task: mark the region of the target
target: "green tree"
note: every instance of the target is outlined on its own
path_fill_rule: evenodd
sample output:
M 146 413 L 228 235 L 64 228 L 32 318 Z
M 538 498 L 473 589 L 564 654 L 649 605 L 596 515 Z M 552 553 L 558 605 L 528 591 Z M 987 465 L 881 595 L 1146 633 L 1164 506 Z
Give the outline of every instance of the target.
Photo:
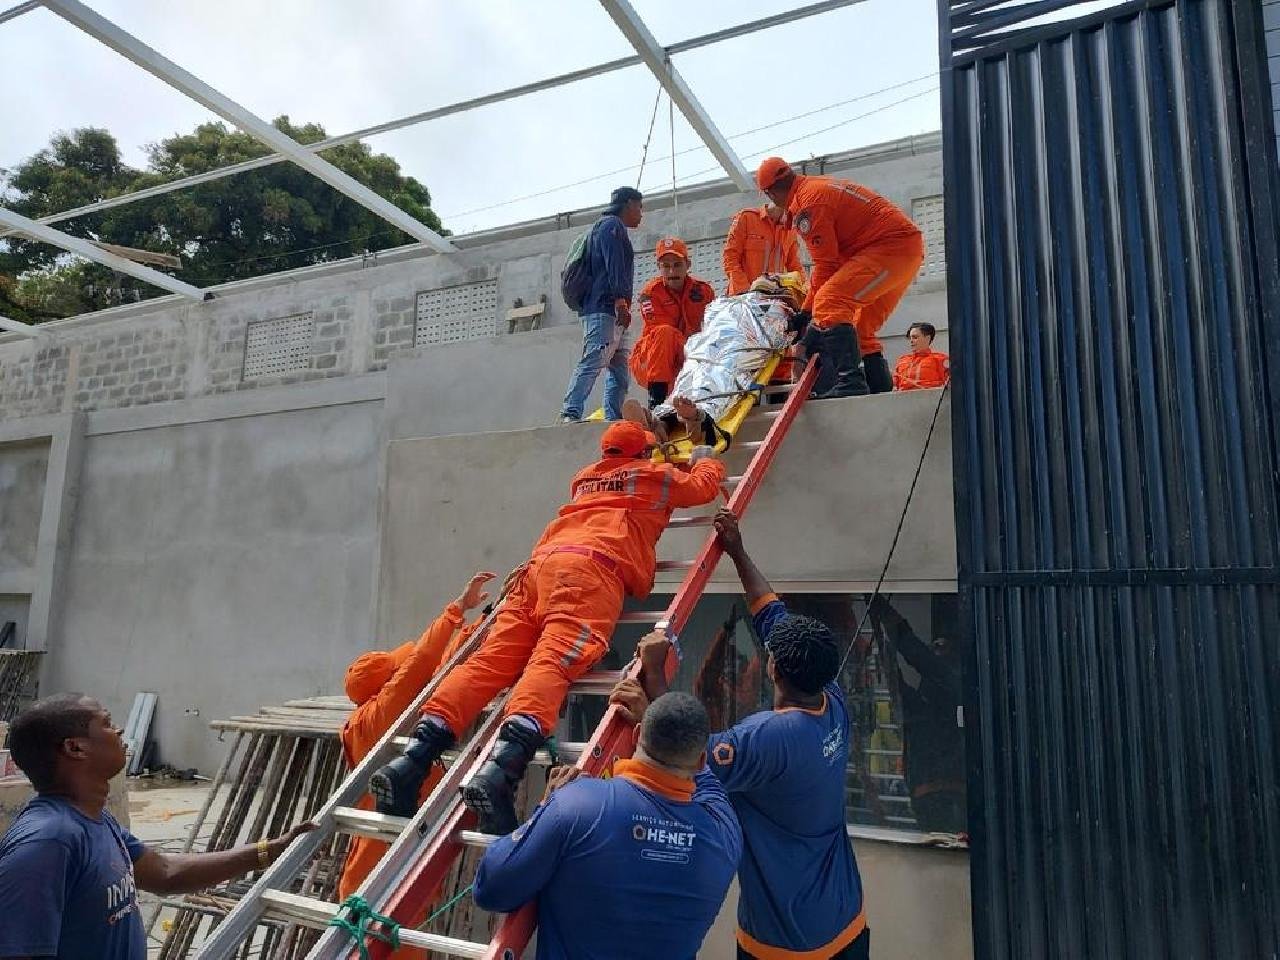
M 290 162 L 283 162 L 169 194 L 62 222 L 58 228 L 81 237 L 181 256 L 184 265 L 172 275 L 201 287 L 408 244 L 413 239 Z M 12 170 L 7 205 L 33 218 L 265 155 L 269 151 L 252 137 L 215 121 L 149 147 L 146 171 L 133 170 L 122 162 L 116 142 L 107 131 L 87 129 L 55 137 L 49 147 Z M 45 314 L 78 313 L 161 294 L 159 290 L 94 264 L 70 264 L 66 256 L 47 246 L 10 237 L 0 252 L 0 277 L 17 278 L 8 295 L 0 282 L 0 308 L 7 304 L 15 318 L 36 322 Z M 444 233 L 425 185 L 401 173 L 398 162 L 360 142 L 326 149 L 324 158 L 428 226 Z M 304 144 L 325 138 L 325 130 L 317 124 L 295 126 L 282 116 L 274 125 Z

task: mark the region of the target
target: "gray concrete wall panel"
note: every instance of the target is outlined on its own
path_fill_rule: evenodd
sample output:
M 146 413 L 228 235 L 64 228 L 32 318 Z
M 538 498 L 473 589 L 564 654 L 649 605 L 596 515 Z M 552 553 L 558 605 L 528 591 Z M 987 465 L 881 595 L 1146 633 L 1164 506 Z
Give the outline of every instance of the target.
M 88 437 L 77 527 L 67 566 L 63 627 L 52 651 L 45 689 L 89 691 L 122 716 L 140 689 L 160 692 L 155 731 L 165 760 L 212 770 L 221 754 L 206 722 L 291 697 L 336 692 L 349 659 L 368 646 L 377 493 L 380 403 L 364 403 L 256 417 Z
M 474 569 L 487 568 L 503 573 L 525 560 L 531 546 L 565 498 L 568 482 L 577 470 L 598 457 L 599 424 L 488 434 L 393 441 L 389 446 L 381 558 L 378 640 L 388 644 L 411 634 L 453 596 Z M 748 514 L 743 530 L 767 574 L 781 586 L 803 582 L 807 590 L 874 584 L 888 551 L 939 395 L 932 390 L 816 403 L 804 408 Z M 951 486 L 949 407 L 944 402 L 920 482 L 888 575 L 891 590 L 953 590 L 955 573 Z M 658 552 L 663 559 L 686 559 L 696 550 L 705 529 L 668 533 Z M 731 565 L 724 562 L 714 575 L 720 590 L 737 590 Z M 740 473 L 747 457 L 739 453 L 727 462 L 732 473 Z
M 31 575 L 35 568 L 41 514 L 49 457 L 49 442 L 45 440 L 0 445 L 0 576 L 19 574 Z

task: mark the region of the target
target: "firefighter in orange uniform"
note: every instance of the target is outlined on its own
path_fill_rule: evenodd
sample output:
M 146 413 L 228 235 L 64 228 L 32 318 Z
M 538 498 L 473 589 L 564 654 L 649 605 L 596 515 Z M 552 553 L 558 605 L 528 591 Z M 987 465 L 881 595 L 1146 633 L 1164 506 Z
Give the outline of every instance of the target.
M 372 750 L 413 700 L 431 680 L 442 663 L 446 663 L 480 623 L 480 619 L 463 627 L 466 612 L 482 604 L 489 598 L 483 586 L 496 575 L 489 572 L 478 572 L 471 579 L 462 595 L 450 603 L 418 640 L 405 643 L 393 651 L 372 651 L 364 653 L 351 663 L 345 676 L 345 691 L 356 707 L 342 728 L 340 737 L 346 762 L 352 769 Z M 351 842 L 340 880 L 338 895 L 340 901 L 356 891 L 386 850 L 387 844 L 371 838 L 355 837 Z M 440 778 L 432 775 L 423 782 L 419 800 L 424 800 Z M 392 955 L 396 957 L 423 957 L 422 951 L 405 949 Z M 359 809 L 372 809 L 372 799 L 365 796 L 358 804 Z
M 770 203 L 757 208 L 744 209 L 735 216 L 726 239 L 723 255 L 723 267 L 728 280 L 728 296 L 734 296 L 747 292 L 753 282 L 763 274 L 805 273 L 799 254 L 799 241 L 795 231 L 784 223 L 784 210 Z
M 589 671 L 606 652 L 626 595 L 645 597 L 651 590 L 656 570 L 655 547 L 674 509 L 709 503 L 717 496 L 726 471 L 707 446 L 695 449 L 688 471 L 649 459 L 657 440 L 639 425 L 625 420 L 611 425 L 600 440 L 604 458 L 579 472 L 570 483 L 570 500 L 543 532 L 520 576 L 514 580 L 481 649 L 450 673 L 423 708 L 423 717 L 403 755 L 374 774 L 369 783 L 380 813 L 412 816 L 426 772 L 501 689 L 512 687 L 499 737 L 490 758 L 463 788 L 463 801 L 480 816 L 480 830 L 505 835 L 516 828 L 514 792 L 535 752 L 552 732 L 571 683 Z
M 689 275 L 690 260 L 686 244 L 680 238 L 664 237 L 658 242 L 655 253 L 660 273 L 646 284 L 639 297 L 640 311 L 644 321 L 643 330 L 633 348 L 630 359 L 630 369 L 635 380 L 648 389 L 651 408 L 664 401 L 668 391 L 683 362 L 683 347 L 687 338 L 700 330 L 705 309 L 715 297 L 714 289 L 706 282 Z
M 936 328 L 929 322 L 915 322 L 908 328 L 908 337 L 912 350 L 898 359 L 893 377 L 895 389 L 899 391 L 934 388 L 946 385 L 949 380 L 949 360 L 947 354 L 932 350 L 932 343 L 936 334 Z
M 823 354 L 824 361 L 835 366 L 836 382 L 822 397 L 838 397 L 891 391 L 892 380 L 877 333 L 898 304 L 924 261 L 924 236 L 906 214 L 883 197 L 862 185 L 829 177 L 798 175 L 779 157 L 764 159 L 757 173 L 757 184 L 775 204 L 787 210 L 792 224 L 805 243 L 813 261 L 808 308 L 812 315 L 812 327 L 805 344 Z

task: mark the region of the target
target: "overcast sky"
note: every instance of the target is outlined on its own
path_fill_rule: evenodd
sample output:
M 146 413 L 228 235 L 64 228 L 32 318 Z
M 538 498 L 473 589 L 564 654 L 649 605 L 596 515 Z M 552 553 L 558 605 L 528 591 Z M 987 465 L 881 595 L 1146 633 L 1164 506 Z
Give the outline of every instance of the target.
M 335 134 L 628 55 L 633 52 L 596 0 L 480 0 L 448 4 L 434 0 L 89 0 L 95 9 L 244 106 L 267 119 L 286 112 L 294 122 L 314 121 Z M 934 0 L 865 0 L 848 8 L 680 55 L 675 65 L 749 167 L 769 152 L 800 158 L 938 129 L 937 48 Z M 373 138 L 370 145 L 396 157 L 404 171 L 425 183 L 446 226 L 460 233 L 596 204 L 618 183 L 635 182 L 638 165 L 653 109 L 657 83 L 642 66 Z M 41 9 L 0 25 L 0 167 L 13 165 L 45 146 L 53 133 L 81 126 L 105 127 L 115 134 L 129 163 L 142 166 L 145 145 L 213 118 L 205 110 L 47 11 Z M 660 42 L 666 44 L 798 6 L 803 0 L 632 0 Z M 676 111 L 677 179 L 682 185 L 720 175 L 713 159 Z M 663 97 L 641 186 L 668 189 L 672 178 L 667 102 Z

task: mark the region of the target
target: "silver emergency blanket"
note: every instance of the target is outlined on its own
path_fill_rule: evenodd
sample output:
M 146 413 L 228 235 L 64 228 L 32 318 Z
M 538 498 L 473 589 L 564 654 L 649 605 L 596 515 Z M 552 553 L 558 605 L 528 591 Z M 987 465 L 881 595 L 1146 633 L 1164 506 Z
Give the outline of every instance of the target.
M 689 337 L 684 346 L 685 361 L 670 390 L 669 399 L 684 397 L 692 400 L 701 412 L 718 421 L 751 385 L 772 354 L 784 349 L 792 340 L 788 325 L 794 312 L 787 302 L 758 292 L 749 292 L 738 296 L 717 298 L 706 308 L 700 332 Z M 667 402 L 654 407 L 653 414 L 659 418 L 674 415 L 674 408 Z

